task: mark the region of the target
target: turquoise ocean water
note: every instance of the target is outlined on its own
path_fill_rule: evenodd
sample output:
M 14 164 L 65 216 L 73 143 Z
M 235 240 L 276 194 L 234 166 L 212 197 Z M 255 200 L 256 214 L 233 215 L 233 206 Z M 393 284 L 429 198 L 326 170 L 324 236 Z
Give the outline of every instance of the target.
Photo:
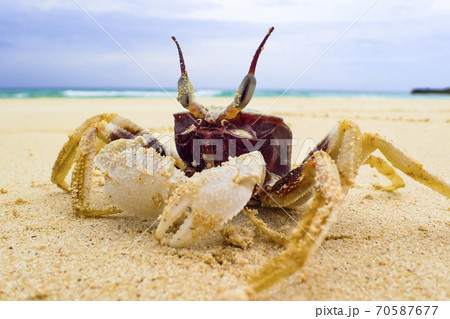
M 145 98 L 176 97 L 177 93 L 175 89 L 171 89 L 164 91 L 160 89 L 134 88 L 0 88 L 0 98 L 15 98 L 19 99 L 28 98 L 131 98 Z M 353 91 L 336 91 L 314 90 L 290 90 L 283 95 L 289 97 L 320 98 L 356 98 L 379 99 L 450 99 L 450 95 L 437 94 L 417 95 L 413 95 L 408 92 L 375 92 Z M 235 90 L 205 89 L 196 90 L 196 97 L 231 97 L 235 95 Z M 279 97 L 283 92 L 283 90 L 256 90 L 254 97 Z

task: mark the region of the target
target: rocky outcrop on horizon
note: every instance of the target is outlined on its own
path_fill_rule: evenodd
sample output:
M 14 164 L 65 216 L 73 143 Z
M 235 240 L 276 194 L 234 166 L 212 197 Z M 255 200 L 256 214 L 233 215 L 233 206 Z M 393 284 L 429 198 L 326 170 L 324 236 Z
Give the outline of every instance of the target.
M 411 91 L 411 94 L 450 94 L 450 87 L 448 88 L 441 89 L 425 88 L 416 88 Z

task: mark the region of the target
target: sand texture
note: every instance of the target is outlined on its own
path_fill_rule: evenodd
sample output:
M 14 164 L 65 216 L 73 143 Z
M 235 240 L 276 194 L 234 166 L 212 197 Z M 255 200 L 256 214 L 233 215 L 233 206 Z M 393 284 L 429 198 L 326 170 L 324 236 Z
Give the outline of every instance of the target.
M 117 112 L 141 125 L 169 133 L 172 129 L 172 114 L 182 109 L 172 99 L 31 99 L 13 100 L 1 99 L 0 107 L 0 300 L 167 300 L 203 300 L 220 299 L 227 290 L 241 287 L 248 273 L 263 264 L 266 259 L 280 252 L 280 248 L 254 229 L 242 213 L 232 220 L 233 228 L 212 234 L 190 249 L 176 249 L 161 245 L 154 237 L 155 226 L 143 233 L 152 222 L 125 215 L 100 218 L 82 218 L 74 215 L 71 206 L 71 197 L 50 182 L 51 168 L 68 134 L 90 116 L 104 112 Z M 450 200 L 400 173 L 407 186 L 392 193 L 375 190 L 371 182 L 387 183 L 374 169 L 364 166 L 340 210 L 338 220 L 332 227 L 326 240 L 302 270 L 259 295 L 264 300 L 450 300 Z M 298 144 L 294 149 L 294 161 L 301 162 L 300 150 L 305 138 L 320 142 L 336 122 L 344 118 L 355 120 L 364 131 L 377 132 L 390 138 L 431 171 L 450 180 L 450 100 L 383 100 L 283 98 L 270 108 L 271 113 L 282 116 L 291 127 Z M 281 209 L 264 209 L 258 215 L 276 229 L 286 232 L 295 224 Z M 246 249 L 228 245 L 222 236 L 242 232 Z M 264 111 L 276 100 L 255 98 L 249 106 Z M 203 103 L 228 104 L 230 99 L 203 99 Z M 289 212 L 296 218 L 300 218 L 303 210 Z M 254 236 L 252 245 L 244 236 Z

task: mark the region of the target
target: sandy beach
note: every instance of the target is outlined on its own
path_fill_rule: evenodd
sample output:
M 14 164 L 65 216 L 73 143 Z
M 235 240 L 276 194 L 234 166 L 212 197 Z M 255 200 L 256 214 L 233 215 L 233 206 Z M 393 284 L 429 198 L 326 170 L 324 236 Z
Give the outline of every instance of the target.
M 247 273 L 263 264 L 266 259 L 280 252 L 281 248 L 256 231 L 251 248 L 245 249 L 227 245 L 220 233 L 214 233 L 191 248 L 176 249 L 161 245 L 154 237 L 155 226 L 143 233 L 153 222 L 126 215 L 100 218 L 83 218 L 73 215 L 70 196 L 50 182 L 51 168 L 68 134 L 89 117 L 104 112 L 117 112 L 142 126 L 171 133 L 174 113 L 182 110 L 181 106 L 171 99 L 119 99 L 43 99 L 0 99 L 0 300 L 219 300 L 225 291 L 243 286 Z M 407 186 L 391 193 L 376 190 L 370 183 L 387 181 L 374 170 L 365 165 L 339 211 L 338 221 L 332 227 L 324 243 L 302 270 L 260 294 L 259 300 L 450 300 L 450 200 L 402 174 Z M 450 180 L 450 153 L 448 149 L 450 132 L 450 100 L 352 99 L 254 98 L 249 107 L 282 116 L 291 128 L 298 142 L 293 151 L 295 163 L 301 162 L 303 142 L 307 139 L 319 142 L 337 121 L 346 118 L 356 121 L 364 131 L 377 132 L 386 136 L 423 164 L 425 168 Z M 260 217 L 276 229 L 286 229 L 294 226 L 289 217 L 280 209 L 261 209 Z M 246 228 L 253 228 L 247 218 L 241 214 L 231 221 Z M 230 99 L 202 98 L 204 104 L 228 104 Z M 298 219 L 301 212 L 292 212 Z

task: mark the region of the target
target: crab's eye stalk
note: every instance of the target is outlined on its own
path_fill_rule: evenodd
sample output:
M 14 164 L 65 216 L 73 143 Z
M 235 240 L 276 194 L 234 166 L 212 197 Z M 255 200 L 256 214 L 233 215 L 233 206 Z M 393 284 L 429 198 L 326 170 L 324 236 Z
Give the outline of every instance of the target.
M 253 96 L 256 86 L 256 80 L 255 76 L 254 76 L 258 59 L 264 47 L 265 43 L 270 35 L 274 29 L 274 27 L 271 27 L 256 51 L 250 66 L 248 73 L 244 78 L 241 83 L 236 93 L 233 101 L 226 109 L 222 114 L 222 118 L 229 119 L 233 118 L 249 103 Z
M 195 117 L 200 118 L 204 117 L 206 113 L 205 108 L 195 100 L 194 88 L 190 81 L 186 71 L 186 68 L 183 55 L 180 46 L 175 37 L 172 36 L 172 39 L 175 43 L 177 47 L 180 61 L 181 75 L 177 85 L 178 95 L 177 99 L 181 105 L 190 111 Z

